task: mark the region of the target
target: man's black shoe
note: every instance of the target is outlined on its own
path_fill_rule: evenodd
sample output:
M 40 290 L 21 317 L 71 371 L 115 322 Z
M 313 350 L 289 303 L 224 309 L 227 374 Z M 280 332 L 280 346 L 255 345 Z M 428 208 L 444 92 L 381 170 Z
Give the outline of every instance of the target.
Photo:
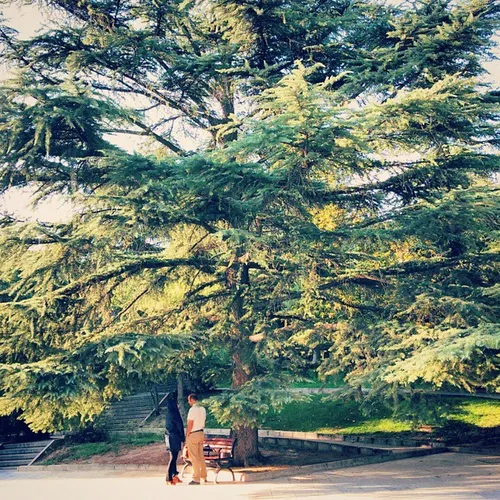
M 191 481 L 187 484 L 190 485 L 200 485 L 200 483 L 195 481 Z

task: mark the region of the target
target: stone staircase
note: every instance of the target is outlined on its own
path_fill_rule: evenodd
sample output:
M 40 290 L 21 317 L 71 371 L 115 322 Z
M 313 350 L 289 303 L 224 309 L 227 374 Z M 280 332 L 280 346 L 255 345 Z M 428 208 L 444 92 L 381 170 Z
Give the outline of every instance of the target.
M 4 470 L 15 469 L 20 466 L 31 465 L 55 440 L 43 440 L 45 441 L 40 441 L 13 443 L 0 443 L 0 470 Z
M 154 412 L 154 405 L 151 393 L 147 392 L 124 397 L 122 400 L 114 402 L 104 414 L 103 419 L 105 426 L 109 433 L 122 432 L 132 432 L 143 426 L 146 421 Z M 164 391 L 158 394 L 160 402 L 165 395 Z

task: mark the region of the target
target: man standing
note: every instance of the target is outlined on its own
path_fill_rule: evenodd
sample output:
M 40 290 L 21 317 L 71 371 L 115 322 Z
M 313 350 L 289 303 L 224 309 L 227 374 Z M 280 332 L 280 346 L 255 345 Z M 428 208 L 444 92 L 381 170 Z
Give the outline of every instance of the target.
M 189 485 L 199 485 L 202 480 L 206 481 L 207 473 L 203 450 L 204 436 L 204 430 L 206 418 L 206 409 L 198 404 L 198 398 L 196 394 L 190 394 L 188 397 L 188 402 L 191 407 L 188 413 L 187 420 L 186 442 L 189 456 L 193 467 L 193 478 Z

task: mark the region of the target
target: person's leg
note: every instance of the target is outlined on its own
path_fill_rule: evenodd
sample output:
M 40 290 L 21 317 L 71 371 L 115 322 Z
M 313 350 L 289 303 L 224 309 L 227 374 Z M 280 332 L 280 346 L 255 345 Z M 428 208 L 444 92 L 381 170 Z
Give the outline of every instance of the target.
M 169 450 L 169 459 L 168 468 L 167 481 L 171 483 L 174 474 L 176 458 L 177 458 L 177 453 L 175 453 L 171 450 Z
M 172 470 L 172 477 L 175 476 L 176 476 L 179 474 L 177 468 L 177 461 L 180 450 L 172 450 L 172 464 L 173 462 Z
M 178 475 L 177 466 L 177 460 L 179 451 L 177 450 L 170 450 L 170 459 L 168 467 L 168 481 L 172 481 L 174 477 Z
M 193 449 L 192 437 L 191 436 L 187 436 L 186 439 L 186 445 L 188 454 L 188 458 L 191 463 L 193 471 L 193 475 L 194 475 L 194 471 L 195 465 L 193 458 L 193 452 L 195 453 Z
M 205 476 L 201 475 L 202 471 L 205 466 L 205 462 L 203 452 L 203 445 L 204 437 L 202 432 L 191 433 L 187 440 L 189 456 L 192 462 L 193 468 L 193 482 L 200 482 L 200 477 L 207 477 L 205 472 Z
M 200 465 L 200 478 L 205 480 L 206 482 L 207 476 L 207 470 L 203 452 L 204 440 L 205 439 L 204 432 L 200 432 L 201 436 L 200 445 L 200 452 L 202 459 Z
M 172 457 L 171 455 L 171 460 L 169 464 L 169 468 L 170 484 L 175 485 L 180 482 L 181 482 L 178 473 L 179 475 L 177 468 L 177 461 L 178 455 L 180 450 L 172 449 L 174 450 L 171 450 Z

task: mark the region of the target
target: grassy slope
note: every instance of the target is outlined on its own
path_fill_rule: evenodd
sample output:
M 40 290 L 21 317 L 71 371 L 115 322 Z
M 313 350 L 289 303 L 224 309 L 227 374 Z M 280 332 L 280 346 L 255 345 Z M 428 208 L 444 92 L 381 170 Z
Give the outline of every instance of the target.
M 107 442 L 84 443 L 65 443 L 62 447 L 58 448 L 52 453 L 39 463 L 43 465 L 50 465 L 60 463 L 67 463 L 79 460 L 84 460 L 92 456 L 99 455 L 110 452 L 117 454 L 121 451 L 128 448 L 134 448 L 147 445 L 153 443 L 163 441 L 163 436 L 151 433 L 152 434 L 144 434 L 120 436 L 113 436 Z
M 500 401 L 484 400 L 475 400 L 470 399 L 466 400 L 458 400 L 455 412 L 451 412 L 450 416 L 465 423 L 471 424 L 483 428 L 500 427 Z
M 392 411 L 380 405 L 370 407 L 368 415 L 363 412 L 359 403 L 352 400 L 345 400 L 325 399 L 319 395 L 312 395 L 308 401 L 301 401 L 293 402 L 286 406 L 281 413 L 270 412 L 264 419 L 262 427 L 266 429 L 287 430 L 347 434 L 362 434 L 378 432 L 393 433 L 411 430 L 414 426 L 411 418 L 396 418 L 392 416 Z M 433 411 L 420 423 L 438 427 L 450 420 L 462 422 L 484 428 L 500 426 L 500 401 L 465 398 L 436 398 L 435 404 L 431 404 Z M 219 423 L 210 415 L 206 427 L 220 427 Z
M 394 434 L 411 431 L 414 427 L 412 420 L 394 418 L 390 410 L 382 406 L 372 406 L 369 416 L 362 412 L 359 402 L 329 399 L 325 400 L 319 395 L 313 395 L 306 401 L 296 401 L 286 406 L 281 413 L 270 412 L 265 418 L 262 427 L 268 429 L 318 432 L 336 434 L 370 434 L 375 433 Z M 445 427 L 452 423 L 473 426 L 479 430 L 500 426 L 500 401 L 465 398 L 437 398 L 431 406 L 436 411 L 434 417 L 427 419 L 422 422 L 437 427 Z M 106 442 L 75 444 L 68 444 L 45 459 L 44 464 L 65 463 L 112 451 L 116 453 L 120 450 L 145 445 L 163 440 L 163 435 L 153 434 L 140 434 L 114 437 Z M 207 428 L 222 427 L 208 412 Z M 158 425 L 163 427 L 163 415 L 158 420 Z M 436 419 L 436 414 L 439 419 L 439 424 Z

